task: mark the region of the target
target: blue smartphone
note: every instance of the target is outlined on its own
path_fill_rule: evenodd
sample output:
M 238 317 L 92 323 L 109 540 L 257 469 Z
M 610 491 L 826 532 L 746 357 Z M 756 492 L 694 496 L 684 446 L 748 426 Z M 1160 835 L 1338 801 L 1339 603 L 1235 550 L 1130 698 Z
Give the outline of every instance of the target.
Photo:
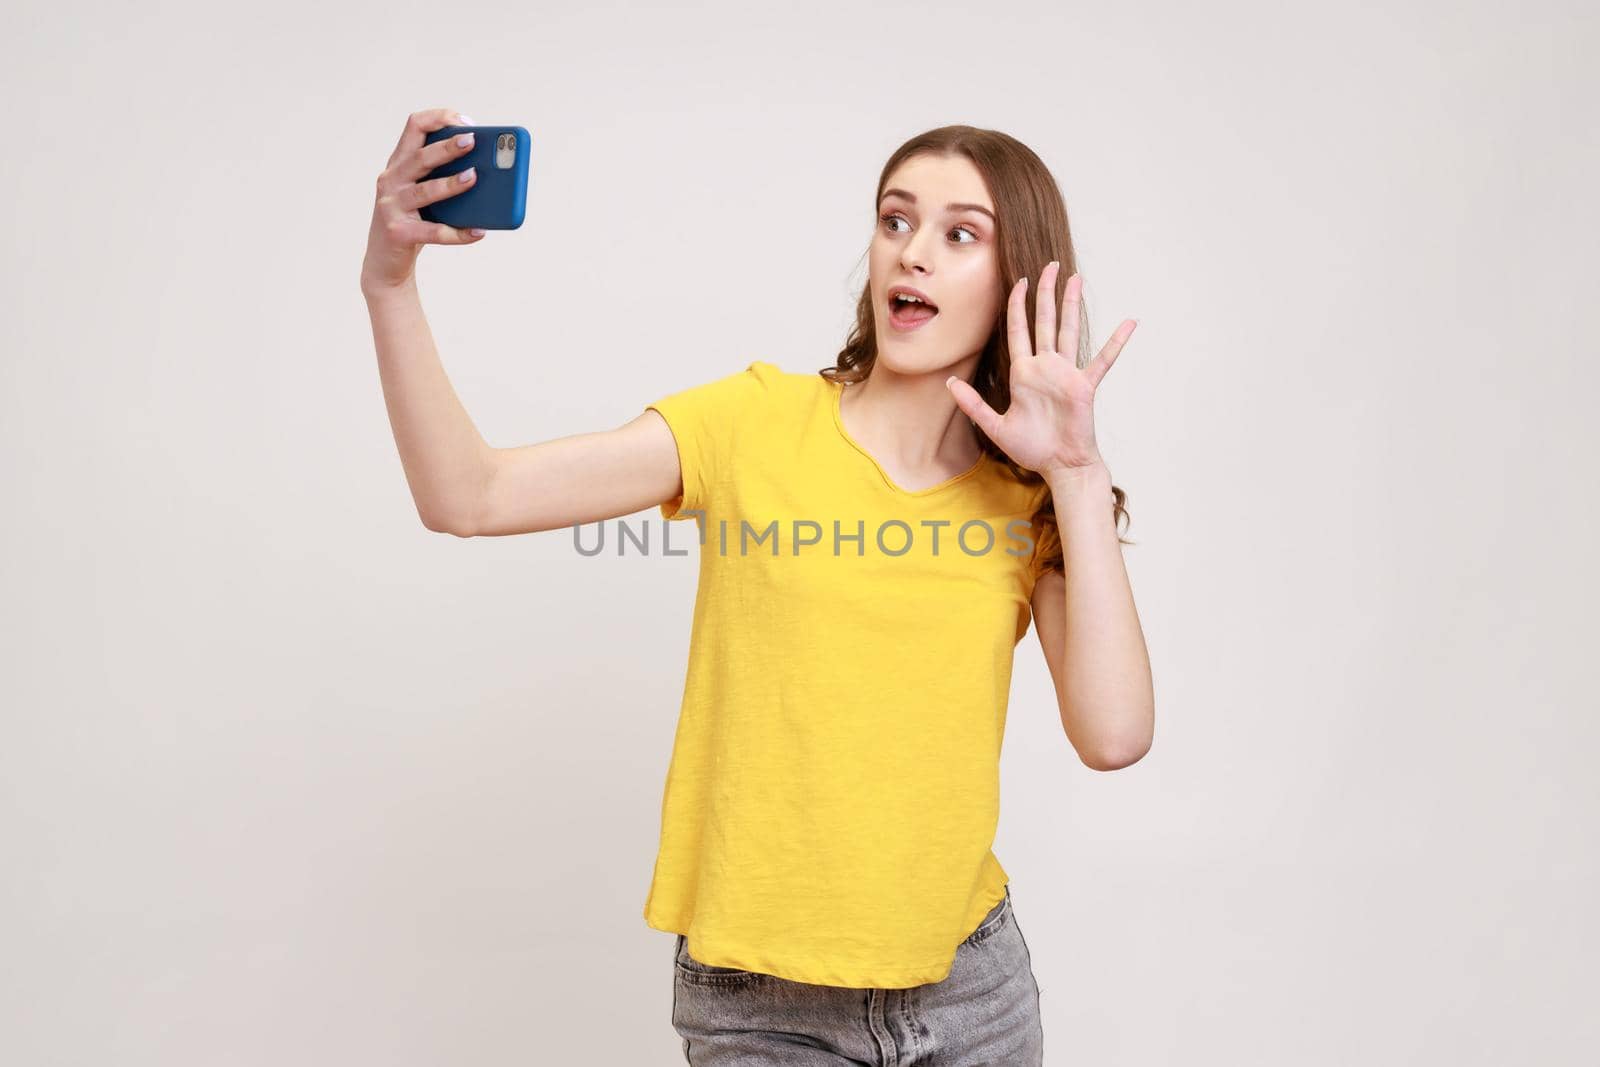
M 419 215 L 425 220 L 462 228 L 517 229 L 524 220 L 531 140 L 528 130 L 519 126 L 459 126 L 451 125 L 429 133 L 424 143 L 434 143 L 469 131 L 475 133 L 475 142 L 469 151 L 430 171 L 422 180 L 451 176 L 469 167 L 476 167 L 476 180 L 470 188 L 420 208 Z

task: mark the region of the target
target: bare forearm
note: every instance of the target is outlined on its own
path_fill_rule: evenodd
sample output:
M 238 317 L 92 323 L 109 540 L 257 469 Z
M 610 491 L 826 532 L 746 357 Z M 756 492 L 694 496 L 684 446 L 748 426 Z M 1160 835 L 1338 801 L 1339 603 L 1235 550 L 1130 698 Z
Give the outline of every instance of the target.
M 456 394 L 444 370 L 413 279 L 395 287 L 362 285 L 369 311 L 386 408 L 407 481 L 420 518 L 431 530 L 455 529 L 481 498 L 489 470 L 487 459 L 490 450 Z
M 1063 550 L 1066 605 L 1063 712 L 1074 720 L 1067 729 L 1070 736 L 1083 739 L 1115 764 L 1133 763 L 1150 748 L 1154 727 L 1154 700 L 1150 663 L 1114 521 L 1110 475 L 1104 466 L 1097 465 L 1050 478 L 1054 508 Z

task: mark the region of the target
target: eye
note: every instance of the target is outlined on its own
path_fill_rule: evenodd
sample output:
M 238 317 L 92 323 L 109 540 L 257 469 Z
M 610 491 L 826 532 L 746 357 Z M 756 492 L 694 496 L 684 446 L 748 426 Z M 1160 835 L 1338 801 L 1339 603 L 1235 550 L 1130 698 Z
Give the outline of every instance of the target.
M 979 240 L 979 235 L 969 226 L 957 226 L 950 231 L 951 233 L 962 232 L 966 233 L 971 237 L 971 241 L 958 241 L 954 243 L 973 243 Z M 880 216 L 886 225 L 898 221 L 906 221 L 901 215 L 892 213 Z M 895 229 L 890 225 L 890 232 L 903 232 Z

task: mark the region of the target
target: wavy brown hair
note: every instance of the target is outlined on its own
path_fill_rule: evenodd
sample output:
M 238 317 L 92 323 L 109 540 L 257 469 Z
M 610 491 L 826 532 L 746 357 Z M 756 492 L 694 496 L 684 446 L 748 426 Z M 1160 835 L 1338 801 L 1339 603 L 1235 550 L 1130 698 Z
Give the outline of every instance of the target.
M 874 225 L 886 181 L 899 165 L 915 154 L 960 155 L 971 161 L 982 177 L 995 204 L 999 275 L 995 280 L 1003 305 L 984 347 L 970 384 L 997 413 L 1008 410 L 1010 361 L 1004 298 L 1023 275 L 1035 279 L 1045 263 L 1059 261 L 1055 296 L 1059 313 L 1068 278 L 1078 270 L 1064 198 L 1048 168 L 1032 150 L 1006 133 L 964 125 L 951 125 L 920 133 L 897 148 L 882 168 L 873 202 Z M 835 364 L 817 373 L 831 381 L 850 383 L 867 379 L 876 358 L 876 315 L 868 278 L 857 301 L 856 320 Z M 1064 570 L 1064 557 L 1056 525 L 1052 495 L 1047 492 L 1031 521 L 1040 535 L 1039 553 L 1049 568 Z M 1041 475 L 1018 465 L 973 423 L 980 449 L 1009 468 L 1024 484 L 1044 484 Z M 1079 350 L 1074 357 L 1080 369 L 1092 359 L 1087 311 L 1080 299 Z M 1120 543 L 1128 544 L 1119 531 L 1132 520 L 1125 506 L 1126 492 L 1113 484 L 1113 521 Z M 1025 298 L 1026 318 L 1032 336 L 1037 293 L 1031 283 Z

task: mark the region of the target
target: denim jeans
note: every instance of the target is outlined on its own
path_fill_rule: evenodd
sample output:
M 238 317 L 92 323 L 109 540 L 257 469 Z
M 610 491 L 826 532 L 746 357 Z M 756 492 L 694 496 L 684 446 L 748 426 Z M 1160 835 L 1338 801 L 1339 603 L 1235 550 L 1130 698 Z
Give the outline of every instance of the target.
M 675 981 L 672 1019 L 689 1065 L 719 1067 L 836 1067 L 850 1063 L 864 1067 L 977 1067 L 981 1065 L 1041 1067 L 1043 1042 L 1039 988 L 1031 969 L 1031 956 L 1015 918 L 1008 885 L 1004 897 L 959 946 L 950 974 L 941 981 L 904 989 L 860 989 L 801 983 L 766 974 L 703 964 L 687 955 L 685 935 L 676 934 Z

